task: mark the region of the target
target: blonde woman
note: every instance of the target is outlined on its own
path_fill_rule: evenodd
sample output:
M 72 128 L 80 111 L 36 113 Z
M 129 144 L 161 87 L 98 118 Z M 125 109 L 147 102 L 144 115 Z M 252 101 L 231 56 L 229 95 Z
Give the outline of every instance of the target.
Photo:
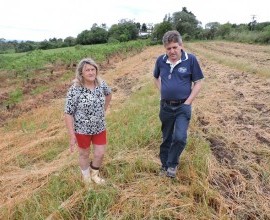
M 101 167 L 104 156 L 107 141 L 106 136 L 106 131 L 105 112 L 108 107 L 112 97 L 111 88 L 107 85 L 105 81 L 101 80 L 98 75 L 98 67 L 94 60 L 90 58 L 85 58 L 80 61 L 77 67 L 74 83 L 69 89 L 67 93 L 65 108 L 65 122 L 68 130 L 70 141 L 70 149 L 73 153 L 75 145 L 78 145 L 79 159 L 79 164 L 81 171 L 83 180 L 87 185 L 93 181 L 98 184 L 102 184 L 106 181 L 99 176 L 99 168 Z M 93 158 L 90 163 L 90 149 L 91 143 L 93 146 Z

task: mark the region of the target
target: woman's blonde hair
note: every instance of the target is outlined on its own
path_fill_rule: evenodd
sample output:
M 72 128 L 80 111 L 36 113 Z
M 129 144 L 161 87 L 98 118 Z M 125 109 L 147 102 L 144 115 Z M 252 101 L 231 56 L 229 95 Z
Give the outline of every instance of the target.
M 90 58 L 84 58 L 78 63 L 75 74 L 75 78 L 74 81 L 73 81 L 76 86 L 84 86 L 84 84 L 82 74 L 83 69 L 86 64 L 88 64 L 94 66 L 96 70 L 96 75 L 95 82 L 96 86 L 99 86 L 101 84 L 101 80 L 99 76 L 98 75 L 99 70 L 98 66 L 94 60 Z

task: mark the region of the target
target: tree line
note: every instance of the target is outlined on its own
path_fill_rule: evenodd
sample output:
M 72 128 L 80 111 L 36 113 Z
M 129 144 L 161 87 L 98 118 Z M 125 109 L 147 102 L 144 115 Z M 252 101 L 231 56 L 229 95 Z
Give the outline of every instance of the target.
M 197 20 L 195 15 L 184 6 L 181 11 L 175 12 L 172 15 L 166 14 L 162 22 L 149 27 L 145 23 L 141 24 L 132 20 L 123 19 L 109 28 L 104 24 L 99 25 L 95 23 L 89 30 L 85 30 L 78 34 L 76 38 L 70 36 L 64 39 L 53 38 L 39 42 L 29 41 L 24 41 L 20 42 L 16 41 L 6 41 L 0 38 L 0 53 L 21 52 L 26 52 L 39 49 L 43 50 L 81 45 L 101 44 L 106 43 L 124 42 L 137 39 L 141 37 L 146 37 L 151 38 L 152 43 L 160 43 L 163 35 L 166 31 L 174 29 L 180 32 L 184 40 L 212 40 L 217 39 L 237 41 L 247 43 L 253 43 L 270 44 L 270 22 L 257 23 L 254 19 L 249 24 L 233 24 L 229 23 L 221 24 L 217 22 L 213 22 L 207 23 L 204 28 L 199 20 Z M 147 34 L 145 35 L 140 35 L 141 31 Z
M 0 38 L 0 53 L 19 52 L 26 52 L 38 49 L 44 50 L 51 49 L 67 47 L 78 45 L 83 45 L 100 44 L 114 42 L 124 42 L 137 39 L 139 31 L 146 31 L 146 24 L 141 25 L 140 23 L 136 23 L 131 20 L 123 19 L 117 24 L 113 24 L 108 30 L 106 24 L 99 25 L 95 23 L 89 30 L 85 30 L 78 34 L 76 38 L 70 36 L 64 39 L 60 38 L 52 38 L 40 42 L 28 41 L 24 41 L 20 42 L 16 41 L 6 41 Z
M 218 22 L 211 22 L 206 24 L 204 28 L 202 27 L 201 22 L 196 19 L 196 16 L 192 12 L 188 11 L 186 7 L 183 7 L 181 11 L 173 13 L 172 16 L 168 15 L 165 16 L 162 23 L 156 25 L 152 34 L 152 38 L 153 37 L 160 40 L 165 32 L 173 29 L 178 30 L 181 34 L 184 40 L 217 40 L 215 39 L 236 41 L 246 43 L 253 43 L 270 44 L 270 22 L 257 23 L 256 20 L 253 20 L 247 24 L 233 24 L 229 23 L 221 24 Z

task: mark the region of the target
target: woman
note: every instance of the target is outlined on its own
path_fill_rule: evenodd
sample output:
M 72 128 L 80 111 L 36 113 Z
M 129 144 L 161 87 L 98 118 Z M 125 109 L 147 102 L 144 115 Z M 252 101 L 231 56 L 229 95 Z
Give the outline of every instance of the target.
M 73 85 L 68 89 L 65 108 L 65 120 L 70 139 L 70 149 L 73 153 L 75 144 L 78 144 L 79 158 L 79 165 L 81 169 L 82 177 L 83 181 L 87 184 L 91 183 L 91 180 L 98 184 L 102 184 L 106 181 L 99 176 L 99 169 L 102 163 L 105 151 L 106 143 L 106 133 L 105 112 L 108 107 L 111 100 L 111 88 L 102 80 L 98 76 L 98 66 L 91 58 L 81 59 L 76 70 L 76 77 Z M 93 159 L 91 163 L 89 158 L 90 154 L 90 146 L 92 142 L 94 150 Z

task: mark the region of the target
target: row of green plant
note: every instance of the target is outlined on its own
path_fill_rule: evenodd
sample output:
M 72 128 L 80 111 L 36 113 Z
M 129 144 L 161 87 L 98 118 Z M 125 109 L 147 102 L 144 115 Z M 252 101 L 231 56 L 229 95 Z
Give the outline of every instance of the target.
M 0 68 L 1 76 L 4 80 L 9 79 L 9 84 L 13 85 L 13 89 L 9 91 L 7 98 L 0 103 L 0 105 L 10 108 L 22 101 L 25 95 L 22 88 L 23 84 L 33 78 L 38 79 L 45 79 L 51 75 L 57 66 L 63 66 L 73 71 L 72 72 L 67 70 L 65 75 L 62 77 L 69 77 L 74 75 L 73 70 L 78 61 L 85 57 L 92 57 L 97 63 L 101 64 L 108 61 L 113 56 L 119 56 L 123 58 L 132 53 L 137 53 L 144 49 L 148 45 L 148 41 L 142 40 L 138 40 L 136 41 L 131 41 L 122 43 L 91 45 L 84 46 L 78 45 L 74 47 L 54 49 L 45 51 L 41 50 L 37 50 L 25 53 L 17 54 L 0 54 Z M 30 92 L 33 95 L 39 94 L 48 90 L 50 88 L 44 85 L 38 85 Z M 42 71 L 42 75 L 38 74 Z
M 64 65 L 72 65 L 77 62 L 84 57 L 90 56 L 94 59 L 99 63 L 107 59 L 113 55 L 118 54 L 123 55 L 133 51 L 138 52 L 144 48 L 150 42 L 143 40 L 139 40 L 135 41 L 132 41 L 121 43 L 104 44 L 83 46 L 79 45 L 74 47 L 55 49 L 43 51 L 44 50 L 37 50 L 25 53 L 19 54 L 4 54 L 0 55 L 0 70 L 7 71 L 7 78 L 14 77 L 21 77 L 23 78 L 30 77 L 34 70 L 38 70 L 46 68 L 48 66 L 53 66 L 57 64 Z

